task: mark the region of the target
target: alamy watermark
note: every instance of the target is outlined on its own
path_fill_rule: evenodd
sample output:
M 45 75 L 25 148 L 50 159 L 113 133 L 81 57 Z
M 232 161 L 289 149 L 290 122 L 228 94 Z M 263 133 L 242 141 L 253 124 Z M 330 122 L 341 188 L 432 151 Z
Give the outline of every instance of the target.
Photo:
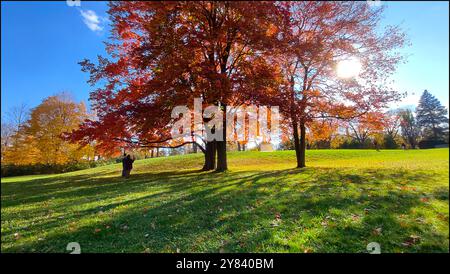
M 378 7 L 382 5 L 382 4 L 381 0 L 366 0 L 367 4 L 370 6 L 374 7 Z
M 381 247 L 379 243 L 375 242 L 370 242 L 367 246 L 366 248 L 368 252 L 369 251 L 370 254 L 381 254 Z
M 77 242 L 70 242 L 69 244 L 68 242 L 66 249 L 67 251 L 71 251 L 70 254 L 81 254 L 81 248 L 79 243 Z
M 201 98 L 194 98 L 194 110 L 192 111 L 186 106 L 177 106 L 172 110 L 171 117 L 178 120 L 174 123 L 171 132 L 172 138 L 190 138 L 193 136 L 198 136 L 205 135 L 207 141 L 224 141 L 224 137 L 229 141 L 253 141 L 259 138 L 266 142 L 279 138 L 280 132 L 279 124 L 280 116 L 278 106 L 266 107 L 268 106 L 258 106 L 252 105 L 236 107 L 232 106 L 209 105 L 203 111 Z
M 76 6 L 78 7 L 81 6 L 81 1 L 79 0 L 66 0 L 66 4 L 71 7 Z

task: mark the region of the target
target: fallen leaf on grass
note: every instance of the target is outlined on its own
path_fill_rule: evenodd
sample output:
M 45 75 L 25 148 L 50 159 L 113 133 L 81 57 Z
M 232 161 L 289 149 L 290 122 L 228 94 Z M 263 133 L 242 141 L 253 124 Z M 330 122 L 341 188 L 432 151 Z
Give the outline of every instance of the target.
M 448 223 L 449 221 L 449 216 L 441 213 L 437 213 L 437 218 L 443 221 Z
M 271 226 L 276 227 L 278 227 L 280 224 L 281 220 L 274 220 L 271 222 Z
M 279 226 L 282 220 L 281 219 L 281 215 L 280 213 L 276 213 L 275 216 L 275 218 L 271 223 L 272 226 L 275 227 Z
M 419 217 L 415 219 L 418 223 L 423 223 L 421 224 L 425 223 L 425 219 L 421 217 Z
M 401 244 L 404 246 L 410 247 L 411 246 L 418 243 L 419 241 L 420 243 L 420 236 L 414 235 L 410 235 L 408 239 L 404 242 Z
M 151 249 L 147 248 L 141 253 L 150 253 L 150 250 Z
M 416 191 L 416 188 L 414 187 L 405 186 L 402 186 L 398 188 L 405 191 Z
M 382 228 L 381 227 L 373 229 L 372 234 L 378 236 L 379 234 L 380 236 L 382 232 Z
M 336 220 L 335 218 L 330 216 L 326 216 L 325 218 L 333 221 L 337 221 Z

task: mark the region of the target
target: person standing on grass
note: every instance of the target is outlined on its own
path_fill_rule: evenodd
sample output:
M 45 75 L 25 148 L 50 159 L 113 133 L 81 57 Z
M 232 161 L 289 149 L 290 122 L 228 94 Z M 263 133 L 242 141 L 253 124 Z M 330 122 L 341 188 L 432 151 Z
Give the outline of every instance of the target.
M 127 159 L 127 155 L 128 154 L 124 153 L 124 157 L 122 159 L 122 177 L 126 177 L 126 167 L 127 163 L 126 165 L 127 160 L 125 159 Z
M 133 166 L 134 158 L 133 160 L 129 154 L 125 156 L 122 161 L 123 166 L 122 177 L 128 178 L 133 167 L 132 164 Z
M 376 150 L 377 151 L 379 152 L 380 151 L 379 146 L 377 140 L 374 140 L 373 143 Z

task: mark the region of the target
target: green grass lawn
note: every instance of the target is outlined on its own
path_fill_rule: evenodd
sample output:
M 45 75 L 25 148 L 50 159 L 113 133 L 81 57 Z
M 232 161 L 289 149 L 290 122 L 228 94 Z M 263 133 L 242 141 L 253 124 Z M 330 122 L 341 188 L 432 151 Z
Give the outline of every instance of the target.
M 68 242 L 80 242 L 82 252 L 329 252 L 366 252 L 367 243 L 376 242 L 381 245 L 381 252 L 449 252 L 449 149 L 434 149 L 430 150 L 383 150 L 379 152 L 371 150 L 307 150 L 307 168 L 301 170 L 295 169 L 295 155 L 293 151 L 273 152 L 230 152 L 228 157 L 230 170 L 224 173 L 198 172 L 202 165 L 202 154 L 151 159 L 136 161 L 132 175 L 128 180 L 120 177 L 121 168 L 119 164 L 63 174 L 1 178 L 1 252 L 66 252 Z

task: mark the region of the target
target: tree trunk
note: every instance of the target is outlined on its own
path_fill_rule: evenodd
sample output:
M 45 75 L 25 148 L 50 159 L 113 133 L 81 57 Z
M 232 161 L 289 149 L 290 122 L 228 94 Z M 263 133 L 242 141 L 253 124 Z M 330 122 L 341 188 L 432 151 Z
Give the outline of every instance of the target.
M 301 168 L 301 155 L 300 140 L 298 130 L 298 125 L 297 121 L 293 121 L 292 125 L 293 129 L 294 144 L 295 152 L 296 152 L 297 168 Z
M 306 129 L 304 121 L 300 121 L 300 157 L 299 162 L 298 160 L 299 165 L 298 167 L 302 168 L 306 166 L 305 164 L 305 160 L 306 146 L 305 147 L 306 141 Z
M 156 157 L 159 157 L 159 148 L 156 148 Z
M 432 127 L 433 127 L 432 132 L 433 130 L 433 136 L 435 141 L 439 140 L 438 139 L 438 134 L 436 126 L 433 124 Z
M 416 142 L 414 138 L 410 138 L 410 142 L 411 148 L 415 149 L 416 147 Z
M 217 166 L 216 171 L 221 172 L 227 170 L 226 143 L 226 141 L 217 141 Z
M 216 148 L 216 141 L 210 141 L 212 142 L 207 142 L 205 148 L 205 162 L 203 167 L 202 170 L 207 171 L 215 169 Z
M 197 149 L 197 144 L 195 143 L 193 143 L 193 153 L 197 153 L 198 147 Z
M 212 141 L 206 141 L 205 148 L 205 154 L 204 152 L 205 160 L 204 165 L 202 169 L 203 171 L 207 171 L 214 170 L 216 167 L 216 157 L 217 145 L 217 141 L 212 139 L 211 136 L 208 136 L 208 131 L 206 131 L 207 136 L 206 137 L 207 140 L 211 140 Z M 203 122 L 205 123 L 205 127 L 207 127 L 207 123 L 211 120 L 203 118 Z M 214 134 L 216 129 L 212 128 L 213 129 L 210 129 L 211 133 Z
M 154 158 L 154 149 L 151 149 L 151 158 Z
M 241 151 L 241 146 L 239 142 L 237 142 L 237 147 L 238 151 Z
M 227 166 L 226 137 L 226 112 L 224 111 L 223 118 L 222 132 L 223 140 L 221 141 L 217 141 L 217 164 L 216 171 L 218 172 L 222 172 L 228 170 Z M 223 108 L 226 109 L 226 105 L 223 105 Z

